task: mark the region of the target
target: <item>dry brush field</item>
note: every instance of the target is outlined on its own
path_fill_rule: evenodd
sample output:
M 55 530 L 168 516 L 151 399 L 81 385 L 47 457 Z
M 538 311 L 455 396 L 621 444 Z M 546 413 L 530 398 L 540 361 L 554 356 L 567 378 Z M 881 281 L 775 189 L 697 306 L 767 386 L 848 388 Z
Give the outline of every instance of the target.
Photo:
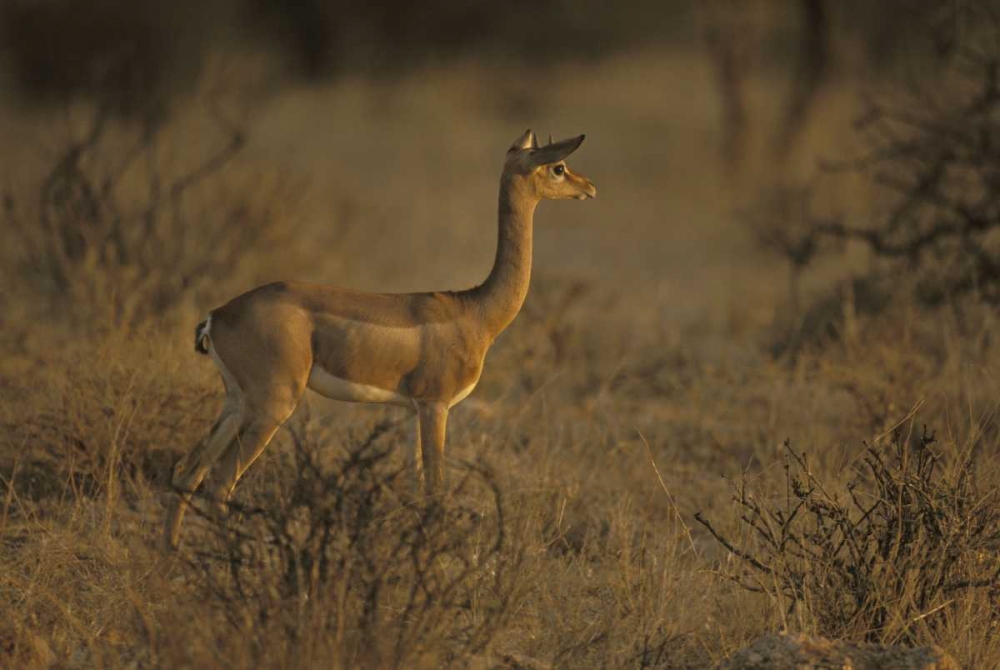
M 996 309 L 968 295 L 932 310 L 916 301 L 903 276 L 875 306 L 848 276 L 872 262 L 863 249 L 845 243 L 799 274 L 760 240 L 755 225 L 779 184 L 814 184 L 817 160 L 844 158 L 860 146 L 856 82 L 828 85 L 793 153 L 778 161 L 765 149 L 778 124 L 782 85 L 761 75 L 753 102 L 755 150 L 736 176 L 719 161 L 720 112 L 707 63 L 685 52 L 651 51 L 534 73 L 474 65 L 430 66 L 398 80 L 347 78 L 327 86 L 262 86 L 253 61 L 218 62 L 154 134 L 83 105 L 58 113 L 5 105 L 0 129 L 3 249 L 0 279 L 0 665 L 7 667 L 711 668 L 761 633 L 785 629 L 858 640 L 941 645 L 968 668 L 1000 667 L 1000 593 L 995 586 L 1000 533 Z M 228 529 L 194 513 L 176 556 L 161 552 L 161 529 L 172 464 L 207 432 L 223 396 L 212 364 L 191 352 L 191 331 L 205 311 L 264 280 L 295 277 L 383 292 L 464 287 L 483 279 L 494 254 L 497 179 L 506 147 L 528 124 L 543 136 L 588 135 L 570 164 L 598 185 L 595 202 L 543 203 L 536 218 L 535 273 L 527 305 L 490 353 L 480 386 L 451 416 L 447 456 L 451 495 L 444 505 L 412 501 L 403 461 L 415 425 L 403 409 L 336 404 L 311 395 L 238 488 Z M 886 206 L 864 179 L 842 174 L 823 179 L 810 206 L 864 219 Z

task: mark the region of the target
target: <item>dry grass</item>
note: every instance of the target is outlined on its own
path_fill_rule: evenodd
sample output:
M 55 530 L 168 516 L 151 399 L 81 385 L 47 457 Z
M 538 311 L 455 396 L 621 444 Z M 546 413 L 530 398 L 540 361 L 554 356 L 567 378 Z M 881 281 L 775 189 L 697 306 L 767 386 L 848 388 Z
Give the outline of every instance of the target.
M 838 337 L 806 341 L 793 359 L 771 356 L 788 289 L 786 269 L 758 247 L 733 208 L 746 203 L 713 157 L 717 113 L 704 60 L 685 52 L 638 55 L 553 71 L 544 91 L 522 71 L 458 67 L 431 69 L 396 84 L 349 80 L 328 89 L 284 90 L 265 99 L 246 118 L 247 146 L 238 163 L 205 182 L 200 215 L 210 230 L 240 234 L 224 213 L 243 204 L 261 215 L 258 241 L 289 232 L 271 209 L 294 205 L 301 244 L 279 248 L 249 240 L 238 258 L 194 279 L 204 290 L 152 313 L 108 319 L 104 293 L 87 293 L 71 319 L 45 313 L 37 288 L 5 272 L 0 307 L 0 665 L 23 668 L 66 667 L 437 667 L 708 668 L 760 633 L 783 627 L 821 629 L 823 602 L 808 600 L 806 616 L 788 618 L 785 601 L 741 589 L 729 580 L 736 560 L 692 519 L 699 509 L 733 543 L 751 541 L 728 482 L 742 479 L 781 501 L 784 439 L 809 452 L 811 474 L 833 488 L 846 484 L 868 441 L 905 420 L 935 427 L 945 469 L 971 460 L 981 492 L 997 484 L 995 314 L 971 301 L 928 315 L 901 296 L 876 315 L 854 311 L 851 294 L 841 294 Z M 376 290 L 464 286 L 480 279 L 492 257 L 498 158 L 527 118 L 556 134 L 589 133 L 575 164 L 602 192 L 592 207 L 546 203 L 539 212 L 535 281 L 524 313 L 491 352 L 481 386 L 452 416 L 449 438 L 454 504 L 442 509 L 414 507 L 401 480 L 402 452 L 414 428 L 402 410 L 334 405 L 313 397 L 241 484 L 228 529 L 193 514 L 179 557 L 159 553 L 162 500 L 171 463 L 207 430 L 222 391 L 208 363 L 190 353 L 190 327 L 200 311 L 262 279 L 289 274 Z M 906 632 L 909 640 L 943 645 L 966 667 L 998 667 L 993 601 L 959 594 Z M 830 87 L 794 164 L 807 165 L 850 137 L 851 88 Z M 294 202 L 261 187 L 256 170 L 310 180 L 310 192 Z M 53 119 L 19 119 L 2 146 L 28 153 Z M 803 278 L 803 300 L 837 282 L 837 267 Z M 35 199 L 31 174 L 11 176 L 11 193 Z M 831 199 L 854 197 L 863 211 L 867 191 L 840 183 Z M 127 293 L 131 285 L 112 263 L 111 286 Z M 197 245 L 199 226 L 189 216 L 187 244 Z

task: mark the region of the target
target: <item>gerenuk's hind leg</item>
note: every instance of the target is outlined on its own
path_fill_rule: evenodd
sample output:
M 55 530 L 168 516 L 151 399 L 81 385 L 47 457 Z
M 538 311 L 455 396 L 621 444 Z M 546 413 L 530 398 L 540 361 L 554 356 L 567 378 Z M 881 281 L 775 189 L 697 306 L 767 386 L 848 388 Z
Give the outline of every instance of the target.
M 177 547 L 182 520 L 193 493 L 204 478 L 209 469 L 219 458 L 232 441 L 236 438 L 241 422 L 240 402 L 237 396 L 229 395 L 219 416 L 206 439 L 194 446 L 191 451 L 175 465 L 171 483 L 177 496 L 172 502 L 166 519 L 164 540 L 167 547 L 172 549 Z
M 267 447 L 276 432 L 287 418 L 287 414 L 285 418 L 280 420 L 262 417 L 248 419 L 224 453 L 220 462 L 209 496 L 220 514 L 225 514 L 228 507 L 228 501 L 237 483 L 251 465 Z M 294 407 L 287 412 L 289 416 Z
M 221 499 L 226 499 L 239 477 L 264 449 L 277 429 L 293 412 L 306 387 L 312 364 L 310 349 L 301 345 L 291 332 L 282 332 L 279 328 L 290 329 L 292 322 L 286 319 L 277 321 L 278 331 L 243 330 L 213 312 L 208 350 L 221 374 L 230 398 L 234 399 L 238 412 L 224 412 L 207 445 L 201 445 L 177 467 L 173 483 L 182 493 L 168 517 L 165 540 L 170 548 L 177 546 L 183 512 L 192 492 L 201 482 L 210 466 L 221 458 L 223 467 L 221 472 L 222 490 L 214 492 Z
M 297 383 L 293 376 L 282 383 L 275 383 L 264 388 L 255 388 L 255 392 L 244 397 L 245 406 L 244 417 L 235 439 L 228 446 L 221 458 L 211 489 L 211 497 L 221 515 L 226 513 L 229 499 L 237 483 L 251 465 L 267 447 L 277 430 L 293 413 L 305 390 L 305 385 Z

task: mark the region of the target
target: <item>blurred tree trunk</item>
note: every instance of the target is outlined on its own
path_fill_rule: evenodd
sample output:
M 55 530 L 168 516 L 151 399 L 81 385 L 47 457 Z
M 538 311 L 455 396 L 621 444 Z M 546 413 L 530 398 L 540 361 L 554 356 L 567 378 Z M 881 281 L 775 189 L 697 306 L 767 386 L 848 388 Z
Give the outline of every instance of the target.
M 786 157 L 803 130 L 818 92 L 828 74 L 830 60 L 831 40 L 829 13 L 825 0 L 801 0 L 797 3 L 801 9 L 803 21 L 798 49 L 798 57 L 794 64 L 794 76 L 791 97 L 785 110 L 784 120 L 780 127 L 777 137 L 775 150 L 778 158 Z
M 780 23 L 774 4 L 767 2 L 748 2 L 737 0 L 715 0 L 702 4 L 705 39 L 722 107 L 721 151 L 724 162 L 731 173 L 738 173 L 744 165 L 752 123 L 747 94 L 747 80 L 761 69 L 764 54 L 777 35 L 776 24 Z M 790 4 L 798 11 L 800 18 L 792 51 L 792 91 L 783 106 L 781 123 L 772 147 L 774 162 L 784 158 L 792 149 L 806 124 L 817 93 L 828 75 L 831 49 L 831 26 L 828 0 L 795 0 Z

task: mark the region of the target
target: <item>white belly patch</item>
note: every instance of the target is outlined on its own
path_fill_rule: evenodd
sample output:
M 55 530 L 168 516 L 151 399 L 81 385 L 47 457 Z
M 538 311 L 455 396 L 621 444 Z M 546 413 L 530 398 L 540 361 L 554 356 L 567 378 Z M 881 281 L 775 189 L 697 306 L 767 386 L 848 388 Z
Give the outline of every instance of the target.
M 307 384 L 310 389 L 328 398 L 350 402 L 391 404 L 411 407 L 414 400 L 401 394 L 374 386 L 357 383 L 331 375 L 320 367 L 314 365 L 310 373 Z M 478 380 L 457 393 L 448 404 L 450 409 L 470 395 L 477 385 Z
M 459 392 L 451 401 L 449 405 L 449 408 L 453 407 L 460 402 L 470 395 L 475 388 L 479 380 L 477 380 Z
M 309 388 L 326 397 L 333 399 L 352 402 L 393 404 L 407 406 L 412 404 L 408 398 L 395 392 L 369 385 L 357 383 L 331 375 L 320 367 L 313 365 L 307 384 Z

